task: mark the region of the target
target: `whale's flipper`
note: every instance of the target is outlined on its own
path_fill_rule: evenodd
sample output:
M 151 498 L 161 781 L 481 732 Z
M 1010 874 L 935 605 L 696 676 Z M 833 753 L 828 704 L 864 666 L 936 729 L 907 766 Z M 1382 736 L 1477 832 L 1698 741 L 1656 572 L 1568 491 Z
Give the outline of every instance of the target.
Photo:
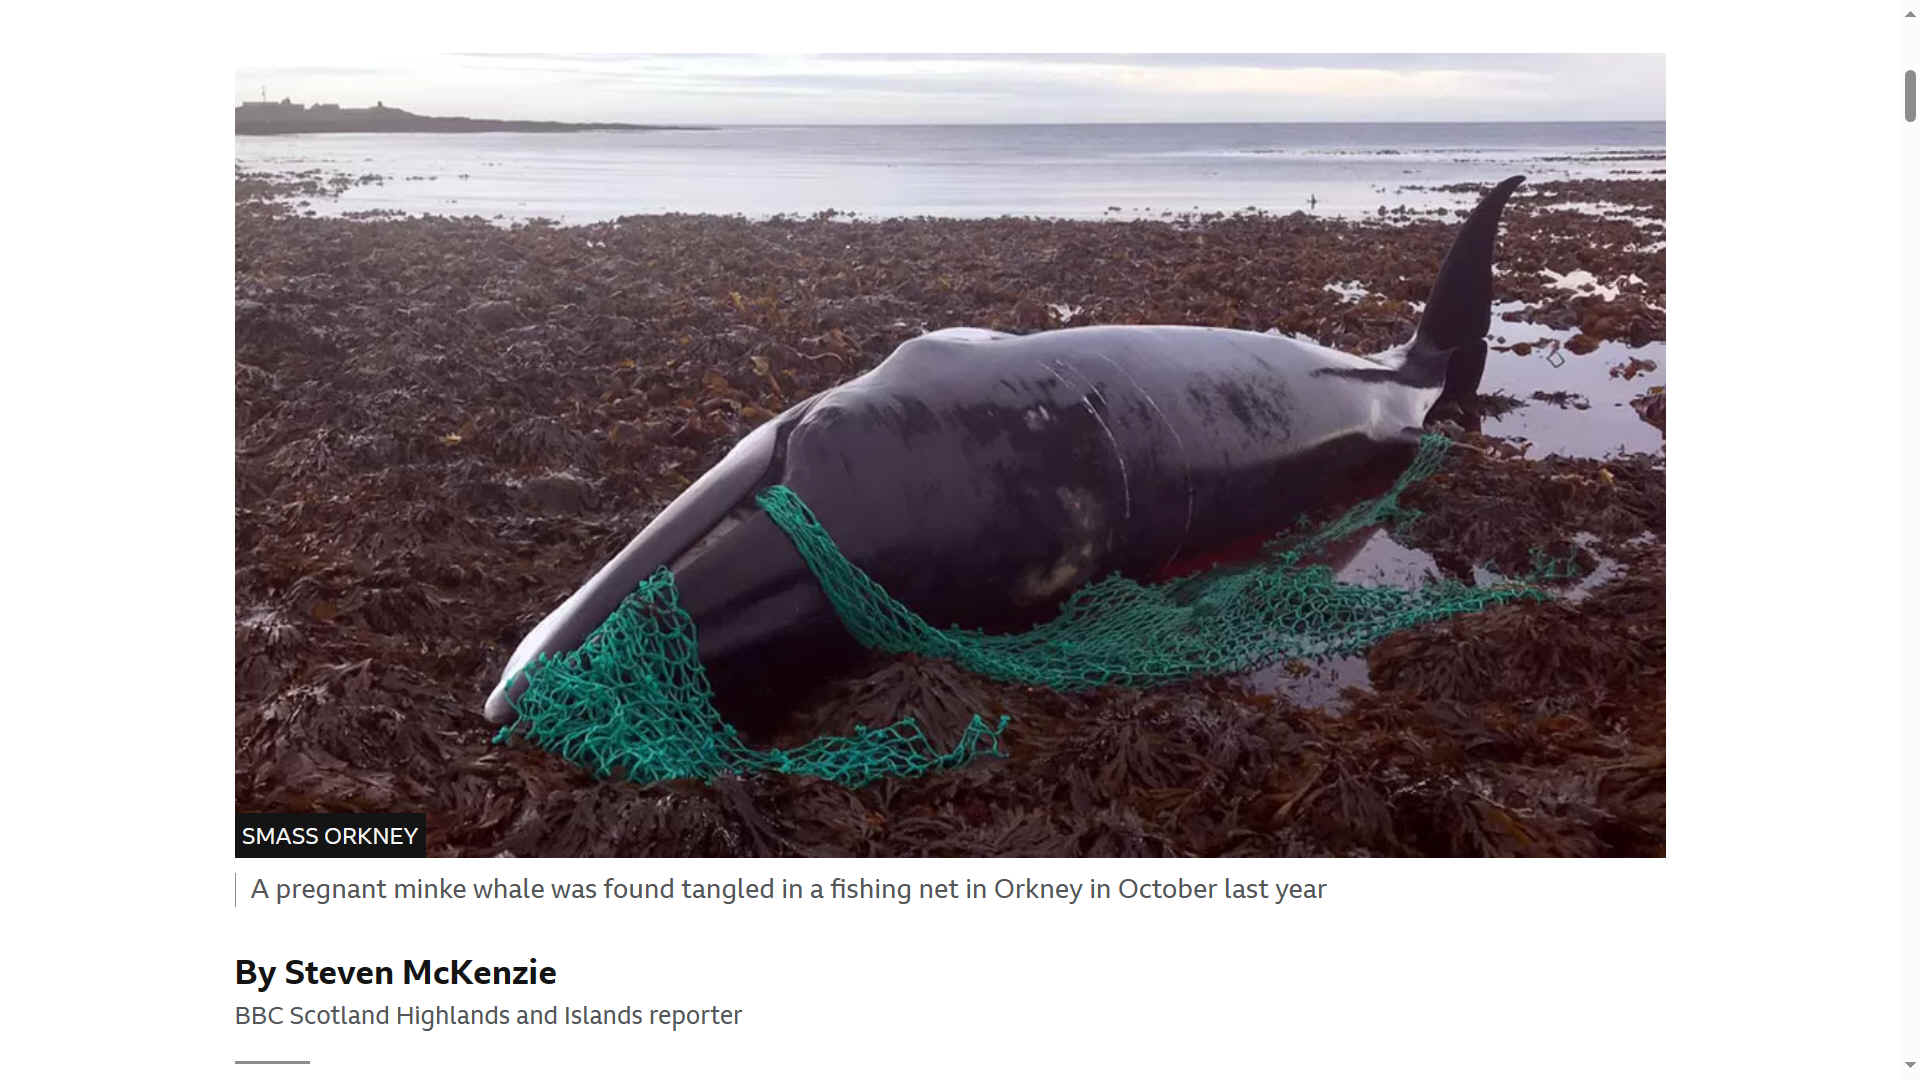
M 1477 391 L 1485 365 L 1487 335 L 1491 322 L 1493 252 L 1499 218 L 1508 199 L 1525 177 L 1515 175 L 1501 182 L 1482 199 L 1463 224 L 1440 270 L 1407 355 L 1405 369 L 1432 379 L 1429 385 L 1444 382 L 1441 399 L 1469 403 Z

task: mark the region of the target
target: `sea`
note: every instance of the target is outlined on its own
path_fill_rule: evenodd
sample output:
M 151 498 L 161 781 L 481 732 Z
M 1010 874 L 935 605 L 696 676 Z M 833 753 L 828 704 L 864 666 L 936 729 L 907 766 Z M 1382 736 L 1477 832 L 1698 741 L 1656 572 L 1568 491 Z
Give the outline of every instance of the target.
M 871 219 L 922 216 L 983 218 L 1007 215 L 1081 219 L 1135 219 L 1249 210 L 1359 217 L 1402 206 L 1418 210 L 1469 205 L 1473 195 L 1428 190 L 1460 183 L 1481 184 L 1521 172 L 1534 179 L 1647 177 L 1665 172 L 1664 122 L 1566 123 L 1336 123 L 842 126 L 746 126 L 705 129 L 531 133 L 236 135 L 236 165 L 248 171 L 294 172 L 312 169 L 382 178 L 310 205 L 320 215 L 374 210 L 582 224 L 626 215 L 671 212 L 810 217 L 822 213 Z

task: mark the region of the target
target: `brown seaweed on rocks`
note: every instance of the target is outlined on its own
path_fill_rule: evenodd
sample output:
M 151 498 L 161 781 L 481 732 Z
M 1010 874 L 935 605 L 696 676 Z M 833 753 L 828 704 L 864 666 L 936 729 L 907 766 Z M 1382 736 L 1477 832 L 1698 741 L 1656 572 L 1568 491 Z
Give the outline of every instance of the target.
M 237 175 L 235 215 L 235 801 L 240 810 L 425 811 L 436 855 L 1661 855 L 1665 836 L 1664 459 L 1519 459 L 1466 432 L 1444 471 L 1409 492 L 1404 538 L 1453 575 L 1525 575 L 1554 558 L 1606 581 L 1392 635 L 1368 654 L 1369 681 L 1325 708 L 1305 708 L 1228 679 L 1070 695 L 992 682 L 937 660 L 879 657 L 764 720 L 784 744 L 913 715 L 945 739 L 974 714 L 1012 716 L 1002 757 L 937 775 L 846 789 L 815 779 L 767 774 L 647 785 L 601 778 L 527 745 L 496 746 L 479 706 L 518 638 L 753 426 L 795 401 L 874 366 L 906 336 L 949 324 L 1027 331 L 1100 322 L 1201 324 L 1298 334 L 1364 353 L 1404 340 L 1453 227 L 1432 215 L 1357 222 L 1252 213 L 1145 221 L 772 219 L 661 214 L 574 227 L 494 224 L 474 217 L 310 217 L 293 200 L 326 197 L 335 177 Z M 1664 333 L 1664 260 L 1656 228 L 1538 201 L 1504 226 L 1496 300 L 1524 302 L 1586 334 L 1620 340 Z M 1542 284 L 1575 268 L 1623 285 L 1616 300 L 1592 303 Z M 1634 188 L 1637 214 L 1663 207 L 1663 188 Z M 1324 288 L 1336 280 L 1365 288 L 1357 300 Z

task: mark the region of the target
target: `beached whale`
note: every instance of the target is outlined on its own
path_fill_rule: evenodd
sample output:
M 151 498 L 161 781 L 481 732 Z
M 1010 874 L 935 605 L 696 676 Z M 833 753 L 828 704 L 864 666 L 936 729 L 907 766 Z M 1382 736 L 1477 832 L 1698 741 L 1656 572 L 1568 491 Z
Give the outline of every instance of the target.
M 1185 326 L 1097 326 L 1018 335 L 971 329 L 940 330 L 905 342 L 874 370 L 792 407 L 748 435 L 520 642 L 485 707 L 490 720 L 511 722 L 529 661 L 577 648 L 640 582 L 667 565 L 697 629 L 700 656 L 719 692 L 761 680 L 769 668 L 852 651 L 852 640 L 793 544 L 753 498 L 772 484 L 797 492 L 848 558 L 929 623 L 1009 631 L 1045 620 L 1077 587 L 1112 572 L 1145 579 L 1168 576 L 1275 533 L 1307 511 L 1392 476 L 1410 462 L 1428 413 L 1443 399 L 1471 403 L 1484 369 L 1491 302 L 1491 263 L 1499 215 L 1521 176 L 1496 186 L 1469 215 L 1445 258 L 1412 341 L 1371 358 L 1271 334 Z

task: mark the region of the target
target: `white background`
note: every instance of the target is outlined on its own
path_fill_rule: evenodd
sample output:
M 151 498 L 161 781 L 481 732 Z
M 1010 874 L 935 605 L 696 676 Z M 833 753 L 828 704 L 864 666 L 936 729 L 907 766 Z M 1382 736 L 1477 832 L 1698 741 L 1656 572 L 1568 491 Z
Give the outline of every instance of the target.
M 556 1002 L 710 996 L 747 1007 L 747 1025 L 716 1031 L 454 1035 L 398 1029 L 360 1040 L 312 1032 L 270 1054 L 315 1059 L 293 1075 L 667 1073 L 1115 1075 L 1518 1076 L 1900 1076 L 1920 1045 L 1902 1033 L 1901 982 L 1901 678 L 1915 651 L 1901 624 L 1916 608 L 1904 547 L 1917 381 L 1898 239 L 1914 240 L 1900 150 L 1917 137 L 1898 107 L 1903 40 L 1920 32 L 1897 4 L 1705 8 L 1667 3 L 1051 6 L 970 2 L 822 8 L 471 5 L 426 16 L 383 4 L 107 9 L 10 25 L 6 356 L 14 616 L 7 629 L 12 729 L 8 1057 L 29 1075 L 219 1075 L 266 1046 L 232 1027 L 235 959 L 392 963 L 425 954 L 552 962 L 564 972 Z M 342 908 L 287 914 L 236 909 L 231 856 L 232 344 L 231 76 L 235 64 L 475 47 L 735 50 L 1654 51 L 1668 54 L 1670 346 L 1692 355 L 1670 393 L 1670 858 L 1648 862 L 1203 864 L 621 864 L 626 876 L 863 873 L 891 879 L 1151 873 L 1329 880 L 1330 901 L 1298 909 L 837 907 L 825 911 L 617 910 L 593 914 Z M 509 867 L 463 863 L 443 869 L 478 878 Z

